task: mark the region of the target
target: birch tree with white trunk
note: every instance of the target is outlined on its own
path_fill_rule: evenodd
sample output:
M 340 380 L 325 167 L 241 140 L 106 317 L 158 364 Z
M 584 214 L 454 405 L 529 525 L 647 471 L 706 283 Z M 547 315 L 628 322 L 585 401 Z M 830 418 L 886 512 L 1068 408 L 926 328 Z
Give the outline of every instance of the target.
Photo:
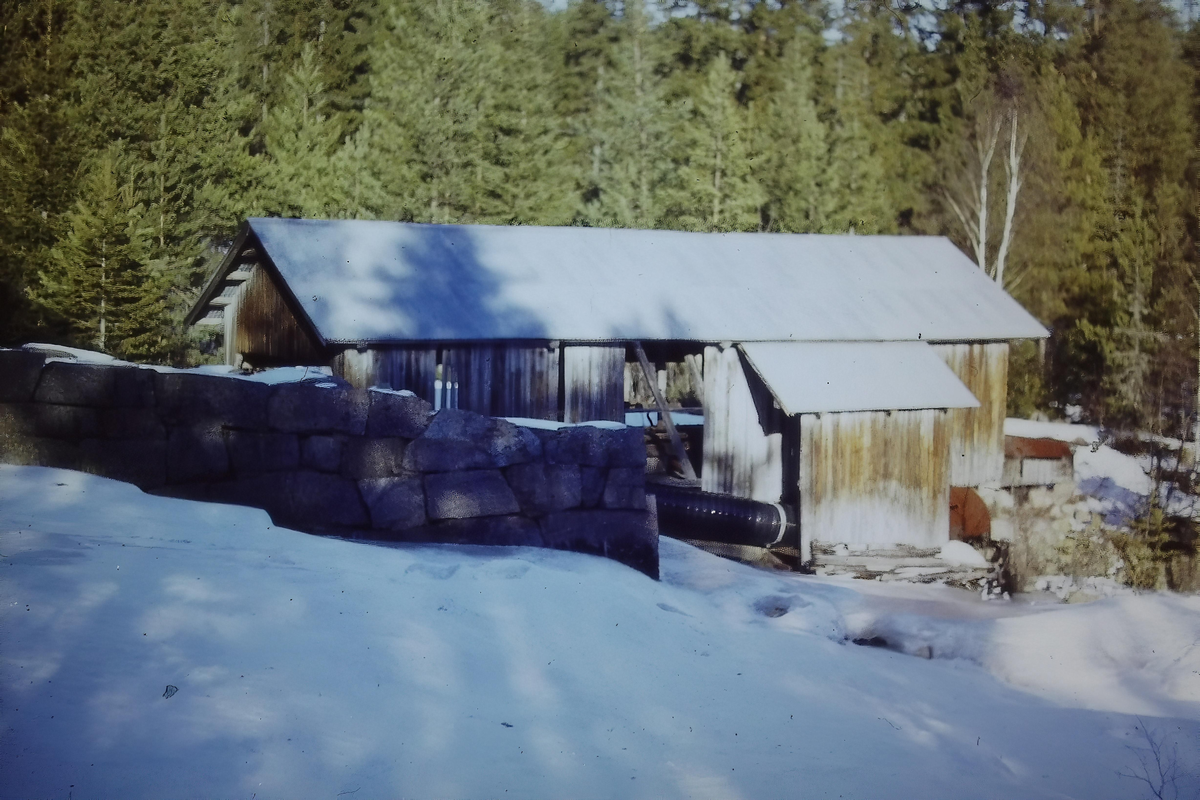
M 994 105 L 976 116 L 971 127 L 960 174 L 943 189 L 943 197 L 967 239 L 977 263 L 997 284 L 1004 285 L 1006 264 L 1010 254 L 1015 231 L 1019 196 L 1025 180 L 1025 151 L 1029 136 L 1028 123 L 1023 120 L 1015 101 L 1000 106 Z M 1002 191 L 1004 204 L 998 244 L 993 256 L 989 249 L 995 224 L 992 214 L 996 201 L 991 194 L 994 187 Z M 996 174 L 997 149 L 1007 150 L 1000 155 L 1004 174 L 1002 181 Z

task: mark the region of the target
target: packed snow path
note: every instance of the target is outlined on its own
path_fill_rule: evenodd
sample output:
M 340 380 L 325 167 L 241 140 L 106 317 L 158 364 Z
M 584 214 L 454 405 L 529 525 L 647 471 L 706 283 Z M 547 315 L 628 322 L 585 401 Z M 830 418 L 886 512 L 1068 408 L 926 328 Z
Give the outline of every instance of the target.
M 62 470 L 0 466 L 0 796 L 7 798 L 623 798 L 1135 798 L 1146 788 L 1116 772 L 1136 770 L 1140 719 L 1177 755 L 1183 772 L 1200 772 L 1200 599 L 1163 596 L 1122 597 L 1078 607 L 984 604 L 939 587 L 886 587 L 756 571 L 664 538 L 661 583 L 608 560 L 546 550 L 376 545 L 316 537 L 274 527 L 261 511 L 148 496 L 125 484 Z M 932 660 L 845 642 L 875 634 L 912 653 L 930 647 Z M 1180 797 L 1194 791 L 1195 777 L 1183 777 Z

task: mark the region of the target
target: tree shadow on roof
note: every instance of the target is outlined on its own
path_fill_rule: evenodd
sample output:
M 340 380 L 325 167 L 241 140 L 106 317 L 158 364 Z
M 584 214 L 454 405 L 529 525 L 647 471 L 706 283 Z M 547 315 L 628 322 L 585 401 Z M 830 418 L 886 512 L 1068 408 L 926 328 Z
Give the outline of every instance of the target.
M 416 224 L 401 226 L 366 223 L 304 221 L 299 229 L 272 225 L 259 235 L 281 272 L 327 341 L 530 339 L 548 339 L 545 320 L 536 304 L 539 295 L 523 287 L 521 295 L 533 298 L 533 302 L 517 306 L 504 297 L 512 294 L 512 279 L 487 265 L 475 232 L 471 227 Z

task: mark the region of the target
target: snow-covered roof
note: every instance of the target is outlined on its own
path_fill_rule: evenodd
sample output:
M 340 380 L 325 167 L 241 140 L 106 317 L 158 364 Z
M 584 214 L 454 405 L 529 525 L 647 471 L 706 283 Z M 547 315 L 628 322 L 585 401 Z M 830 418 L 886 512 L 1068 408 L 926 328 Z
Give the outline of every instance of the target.
M 853 411 L 977 407 L 981 404 L 930 346 L 920 342 L 759 342 L 742 344 L 741 348 L 755 369 L 770 388 L 786 414 Z
M 443 225 L 371 221 L 329 221 L 255 218 L 246 224 L 324 342 L 504 339 L 758 341 L 819 340 L 995 340 L 1045 337 L 1045 329 L 944 237 L 714 233 L 562 227 Z

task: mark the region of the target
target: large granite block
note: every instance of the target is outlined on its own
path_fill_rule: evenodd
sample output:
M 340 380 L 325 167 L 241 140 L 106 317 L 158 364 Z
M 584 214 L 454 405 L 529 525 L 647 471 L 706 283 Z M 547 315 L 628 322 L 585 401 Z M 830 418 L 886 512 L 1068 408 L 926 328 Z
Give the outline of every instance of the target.
M 560 511 L 579 506 L 581 502 L 581 480 L 580 467 L 573 465 L 560 465 L 535 462 L 511 466 L 504 470 L 505 477 L 525 513 L 537 515 L 552 511 Z
M 113 389 L 113 405 L 122 408 L 150 408 L 155 405 L 154 378 L 155 372 L 151 370 L 137 367 L 112 367 L 114 384 Z
M 133 439 L 121 440 L 99 439 L 86 439 L 80 443 L 81 467 L 84 471 L 101 476 L 131 483 L 143 489 L 154 489 L 164 485 L 166 478 L 166 464 L 167 442 L 163 439 Z
M 44 354 L 17 350 L 0 350 L 0 403 L 22 403 L 32 401 L 45 360 Z
M 301 460 L 304 467 L 324 472 L 339 472 L 341 466 L 346 437 L 335 435 L 314 435 L 303 438 Z
M 360 492 L 368 508 L 372 527 L 380 529 L 402 530 L 424 525 L 427 519 L 423 481 L 418 477 L 406 478 L 377 478 L 360 480 L 358 484 Z
M 602 467 L 608 464 L 608 440 L 603 430 L 595 426 L 579 425 L 559 429 L 551 440 L 547 441 L 545 447 L 545 458 L 548 463 Z
M 230 470 L 223 429 L 215 426 L 198 427 L 183 427 L 171 429 L 168 435 L 167 456 L 167 483 L 177 483 L 217 480 L 224 477 Z
M 81 405 L 97 407 L 104 407 L 113 405 L 115 381 L 115 368 L 92 364 L 80 364 L 61 362 L 51 362 L 44 367 L 34 397 L 38 402 L 71 405 Z
M 366 433 L 372 437 L 399 437 L 414 439 L 422 435 L 428 428 L 431 420 L 432 404 L 414 395 L 372 390 L 368 392 L 370 400 Z
M 39 438 L 25 435 L 11 435 L 0 429 L 0 462 L 18 465 L 53 467 L 67 469 L 79 469 L 81 458 L 79 446 L 76 442 L 68 440 Z
M 187 425 L 218 424 L 227 427 L 253 429 L 265 427 L 267 402 L 272 388 L 263 384 L 238 378 L 190 373 L 156 373 L 154 377 L 157 406 L 161 418 L 170 425 Z
M 291 472 L 286 522 L 303 530 L 323 530 L 332 528 L 367 527 L 370 523 L 369 515 L 354 481 L 334 475 L 308 471 Z
M 337 433 L 361 435 L 365 432 L 370 400 L 368 393 L 363 390 L 326 388 L 304 384 L 286 384 L 276 388 L 270 399 L 268 407 L 268 419 L 271 428 L 281 431 L 303 433 Z
M 411 474 L 404 466 L 404 458 L 407 441 L 401 438 L 380 438 L 352 437 L 346 442 L 343 454 L 341 470 L 345 476 L 355 479 L 383 478 Z
M 545 447 L 547 461 L 551 463 L 572 464 L 594 467 L 616 466 L 621 467 L 645 467 L 644 431 L 639 427 L 605 428 L 589 425 L 578 425 L 559 429 L 551 440 L 547 441 Z
M 31 437 L 36 435 L 35 410 L 38 406 L 32 403 L 0 403 L 0 436 L 13 438 L 20 437 Z
M 585 508 L 594 508 L 601 503 L 606 484 L 607 470 L 601 467 L 585 467 L 580 467 L 581 475 L 581 506 Z
M 473 412 L 456 409 L 444 409 L 435 415 L 425 433 L 410 444 L 406 465 L 415 471 L 436 472 L 503 467 L 537 460 L 541 455 L 541 443 L 534 433 L 504 420 L 488 418 Z
M 436 520 L 514 514 L 520 512 L 520 506 L 513 492 L 498 470 L 472 470 L 460 472 L 430 474 L 425 476 L 425 484 L 428 517 Z
M 658 575 L 658 534 L 653 515 L 644 511 L 599 509 L 561 512 L 547 515 L 540 520 L 541 533 L 546 546 L 551 548 L 599 555 L 619 561 L 657 579 Z
M 644 467 L 614 467 L 609 470 L 602 498 L 603 507 L 613 509 L 627 509 L 644 510 L 646 506 L 645 479 Z
M 231 464 L 234 472 L 239 475 L 293 469 L 300 465 L 300 450 L 297 436 L 292 434 L 234 430 L 229 432 L 226 437 Z
M 640 427 L 627 427 L 622 429 L 609 429 L 605 431 L 607 458 L 607 464 L 611 467 L 620 467 L 637 468 L 644 471 L 646 462 L 646 447 L 644 430 Z
M 417 528 L 401 531 L 388 538 L 398 541 L 468 545 L 542 547 L 543 542 L 539 527 L 536 521 L 517 515 L 508 515 L 444 520 Z
M 269 472 L 250 475 L 242 475 L 233 479 L 207 484 L 203 498 L 210 501 L 255 507 L 265 510 L 272 519 L 282 524 L 291 506 L 291 486 L 292 472 Z M 189 486 L 199 486 L 202 484 L 190 484 Z
M 98 436 L 100 432 L 100 418 L 98 409 L 85 406 L 62 405 L 46 403 L 34 403 L 27 406 L 27 412 L 33 421 L 36 435 L 51 438 L 71 439 L 75 440 Z
M 165 439 L 167 434 L 166 428 L 150 408 L 118 408 L 100 409 L 99 414 L 101 436 L 110 439 L 144 439 L 148 440 Z

